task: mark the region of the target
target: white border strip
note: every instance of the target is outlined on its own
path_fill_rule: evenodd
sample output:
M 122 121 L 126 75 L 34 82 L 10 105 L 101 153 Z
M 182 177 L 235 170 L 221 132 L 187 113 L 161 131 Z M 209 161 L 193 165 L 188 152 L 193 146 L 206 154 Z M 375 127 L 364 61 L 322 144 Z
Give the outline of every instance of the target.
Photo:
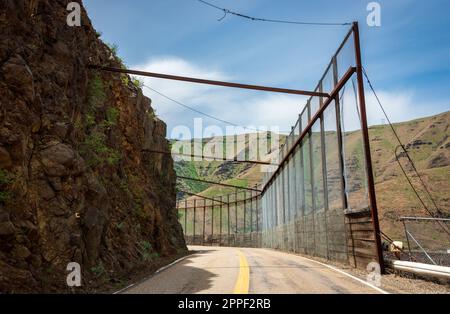
M 113 294 L 113 295 L 120 294 L 131 288 L 144 282 L 150 279 L 154 276 L 162 272 L 188 258 L 189 257 L 191 257 L 196 254 L 189 254 L 191 255 L 187 255 L 175 261 L 170 264 L 163 267 L 159 269 L 154 273 L 148 277 L 136 283 L 134 283 L 114 293 Z
M 331 266 L 321 262 L 311 259 L 305 257 L 300 255 L 295 255 L 310 261 L 311 261 L 326 267 L 340 273 L 369 287 L 383 294 L 390 294 L 390 293 L 372 284 L 348 273 L 335 267 Z

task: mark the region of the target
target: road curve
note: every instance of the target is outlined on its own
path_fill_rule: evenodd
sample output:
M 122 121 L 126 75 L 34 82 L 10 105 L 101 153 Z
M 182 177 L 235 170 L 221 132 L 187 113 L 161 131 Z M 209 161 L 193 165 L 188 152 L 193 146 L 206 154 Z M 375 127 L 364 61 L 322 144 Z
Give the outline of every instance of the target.
M 247 293 L 252 294 L 304 294 L 308 293 L 317 294 L 371 294 L 380 292 L 373 288 L 353 278 L 308 259 L 298 256 L 270 250 L 260 249 L 229 248 L 215 247 L 189 247 L 196 253 L 146 280 L 124 291 L 123 293 L 134 294 L 229 294 L 238 293 L 243 294 Z

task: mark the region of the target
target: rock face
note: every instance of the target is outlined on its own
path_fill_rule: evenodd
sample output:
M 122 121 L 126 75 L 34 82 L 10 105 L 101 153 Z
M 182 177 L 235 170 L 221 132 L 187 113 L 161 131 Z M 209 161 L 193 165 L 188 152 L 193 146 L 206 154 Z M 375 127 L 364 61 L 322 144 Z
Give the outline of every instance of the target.
M 134 268 L 150 263 L 161 257 L 179 254 L 186 250 L 181 227 L 178 222 L 175 207 L 175 174 L 171 157 L 147 153 L 148 148 L 169 151 L 165 124 L 155 117 L 150 100 L 142 95 L 142 91 L 125 75 L 98 72 L 89 68 L 90 64 L 120 67 L 121 63 L 112 50 L 100 41 L 86 13 L 82 8 L 82 27 L 69 27 L 66 22 L 68 0 L 1 0 L 0 5 L 0 292 L 39 292 L 72 291 L 66 286 L 67 266 L 70 262 L 80 263 L 82 270 L 83 289 L 132 272 Z

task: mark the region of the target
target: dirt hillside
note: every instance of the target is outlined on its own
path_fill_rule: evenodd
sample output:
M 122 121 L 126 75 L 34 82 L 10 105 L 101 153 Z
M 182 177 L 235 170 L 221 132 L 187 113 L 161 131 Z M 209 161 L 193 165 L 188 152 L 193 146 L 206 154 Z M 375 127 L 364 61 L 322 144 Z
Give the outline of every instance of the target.
M 448 217 L 450 216 L 450 112 L 446 112 L 439 115 L 396 124 L 394 126 L 402 141 L 406 146 L 412 159 L 416 165 L 439 210 L 436 210 L 432 201 L 427 195 L 423 187 L 404 154 L 399 150 L 399 160 L 407 172 L 408 176 L 427 206 L 433 214 Z M 382 230 L 392 238 L 406 241 L 404 234 L 403 224 L 398 219 L 403 216 L 420 216 L 429 217 L 429 213 L 422 206 L 402 172 L 395 157 L 395 149 L 398 144 L 391 129 L 388 125 L 372 126 L 369 131 L 370 136 L 380 220 Z M 190 176 L 234 184 L 246 187 L 250 187 L 261 182 L 262 176 L 259 165 L 236 165 L 228 163 L 200 161 L 202 162 L 185 162 L 176 164 L 178 173 L 189 169 Z M 444 249 L 443 243 L 448 243 L 448 238 L 435 223 L 410 225 L 417 237 L 424 235 L 419 241 L 431 248 Z M 362 158 L 362 145 L 360 132 L 350 132 L 345 135 L 346 154 L 349 166 L 357 167 Z M 208 197 L 212 197 L 234 192 L 233 189 L 207 185 L 195 185 L 195 192 Z M 362 187 L 358 180 L 349 180 L 349 190 L 357 190 Z M 337 146 L 331 143 L 331 158 L 339 156 L 333 150 Z M 329 170 L 332 177 L 338 175 Z M 230 169 L 226 173 L 221 169 Z

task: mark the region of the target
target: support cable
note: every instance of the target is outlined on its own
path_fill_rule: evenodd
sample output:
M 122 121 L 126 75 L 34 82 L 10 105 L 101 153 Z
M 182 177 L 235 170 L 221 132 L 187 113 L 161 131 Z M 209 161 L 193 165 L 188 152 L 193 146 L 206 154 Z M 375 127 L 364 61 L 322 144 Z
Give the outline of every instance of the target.
M 226 187 L 228 187 L 238 189 L 251 191 L 262 192 L 259 189 L 247 188 L 239 186 L 227 184 L 205 180 L 198 179 L 181 176 L 177 176 L 178 179 L 187 180 L 192 181 L 205 183 L 215 185 Z
M 222 8 L 211 3 L 203 0 L 197 0 L 200 2 L 210 7 L 214 8 L 223 12 L 225 14 L 217 21 L 221 21 L 226 18 L 228 14 L 232 15 L 249 20 L 253 21 L 266 22 L 274 23 L 291 24 L 301 25 L 318 26 L 347 26 L 353 23 L 339 23 L 317 22 L 293 21 L 286 20 L 272 19 L 254 17 L 235 12 L 225 8 Z
M 409 255 L 410 260 L 416 262 L 417 262 L 417 259 L 408 252 L 407 252 L 402 248 L 401 248 L 394 243 L 395 241 L 393 240 L 383 232 L 381 230 L 380 232 L 382 237 L 384 238 L 392 245 L 398 250 L 402 253 Z
M 426 193 L 432 202 L 438 214 L 442 216 L 442 213 L 424 181 L 417 168 L 408 151 L 399 136 L 385 109 L 372 84 L 364 67 L 363 69 L 363 73 L 366 78 L 368 84 L 377 101 L 377 102 L 386 118 L 391 129 L 395 137 L 399 144 L 395 150 L 395 156 L 398 163 L 402 171 L 410 186 L 426 211 L 428 212 L 431 217 L 436 218 L 434 214 L 428 207 L 420 196 L 417 190 L 414 186 L 406 171 L 401 164 L 398 153 L 399 147 L 403 150 L 407 157 L 409 162 L 412 166 L 414 171 L 419 179 Z M 450 232 L 444 224 L 440 223 L 440 225 L 445 232 L 450 236 Z
M 220 122 L 236 127 L 242 128 L 245 130 L 255 131 L 261 133 L 268 133 L 271 131 L 267 130 L 262 130 L 255 128 L 247 127 L 238 125 L 238 124 L 225 120 L 219 118 L 203 112 L 196 109 L 181 102 L 170 97 L 159 91 L 155 90 L 155 89 L 144 84 L 143 87 L 146 88 L 151 91 L 172 102 L 184 108 L 217 121 Z M 286 134 L 291 132 L 283 131 L 279 131 L 280 134 Z
M 192 154 L 188 154 L 171 152 L 167 152 L 156 150 L 143 150 L 146 152 L 150 153 L 168 155 L 186 157 L 195 158 L 199 158 L 214 161 L 219 161 L 235 163 L 246 163 L 264 165 L 269 165 L 278 166 L 278 164 L 267 162 L 260 161 L 244 160 L 238 160 L 237 158 L 231 159 L 221 158 L 209 156 L 203 156 Z

